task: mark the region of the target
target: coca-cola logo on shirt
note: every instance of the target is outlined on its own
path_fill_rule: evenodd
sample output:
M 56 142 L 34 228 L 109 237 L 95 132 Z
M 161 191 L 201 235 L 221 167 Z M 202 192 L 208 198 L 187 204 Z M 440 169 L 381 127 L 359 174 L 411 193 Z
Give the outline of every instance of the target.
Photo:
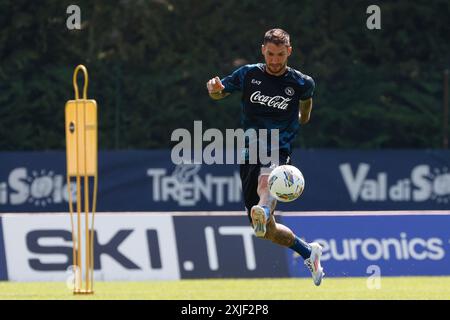
M 279 109 L 286 110 L 288 106 L 288 102 L 292 100 L 293 99 L 282 97 L 284 96 L 275 96 L 271 97 L 271 96 L 262 95 L 260 91 L 255 91 L 250 97 L 250 102 L 255 103 L 256 103 L 270 107 Z

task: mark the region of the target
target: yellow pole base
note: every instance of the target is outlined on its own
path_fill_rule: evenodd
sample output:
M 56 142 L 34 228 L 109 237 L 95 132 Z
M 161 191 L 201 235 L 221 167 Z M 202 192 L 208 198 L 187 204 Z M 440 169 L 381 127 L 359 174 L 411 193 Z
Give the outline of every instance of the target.
M 73 291 L 74 296 L 75 295 L 87 295 L 94 294 L 94 291 L 93 290 L 89 290 L 81 289 L 83 290 L 79 290 Z

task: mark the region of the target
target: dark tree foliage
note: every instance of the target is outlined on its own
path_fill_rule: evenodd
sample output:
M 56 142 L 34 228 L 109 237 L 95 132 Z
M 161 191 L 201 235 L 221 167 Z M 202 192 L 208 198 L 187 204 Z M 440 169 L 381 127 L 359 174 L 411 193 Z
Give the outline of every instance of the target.
M 449 0 L 377 1 L 381 9 L 382 30 L 368 30 L 366 25 L 368 1 L 229 0 L 225 1 L 183 0 L 165 0 L 75 1 L 81 8 L 82 30 L 68 30 L 66 9 L 74 1 L 50 1 L 0 0 L 0 150 L 33 150 L 64 149 L 64 103 L 73 98 L 72 75 L 76 65 L 85 64 L 89 70 L 90 82 L 88 96 L 97 100 L 99 107 L 99 141 L 101 149 L 167 148 L 173 144 L 169 138 L 175 128 L 193 129 L 193 120 L 203 120 L 203 130 L 212 127 L 222 129 L 240 127 L 240 95 L 234 95 L 218 102 L 210 100 L 206 92 L 205 83 L 210 77 L 227 75 L 242 64 L 261 62 L 260 46 L 264 32 L 272 27 L 282 27 L 291 34 L 294 51 L 289 64 L 314 78 L 317 84 L 311 122 L 304 127 L 296 142 L 296 146 L 311 148 L 439 148 L 442 134 L 442 76 L 450 61 L 450 4 Z

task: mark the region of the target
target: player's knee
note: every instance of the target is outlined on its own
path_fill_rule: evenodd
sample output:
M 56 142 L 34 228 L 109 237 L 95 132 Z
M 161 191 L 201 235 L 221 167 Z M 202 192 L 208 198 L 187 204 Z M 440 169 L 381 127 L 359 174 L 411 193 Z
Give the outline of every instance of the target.
M 267 232 L 266 233 L 263 237 L 260 237 L 266 240 L 272 241 L 273 243 L 273 233 Z
M 266 232 L 263 238 L 267 240 L 273 241 L 275 239 L 275 235 L 277 230 L 276 229 L 276 224 L 271 221 L 270 220 L 266 227 Z

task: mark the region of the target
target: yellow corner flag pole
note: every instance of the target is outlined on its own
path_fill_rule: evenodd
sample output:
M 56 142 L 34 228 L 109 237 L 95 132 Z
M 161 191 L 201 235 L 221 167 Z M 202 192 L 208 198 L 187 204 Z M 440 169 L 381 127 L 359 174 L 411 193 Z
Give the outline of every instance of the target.
M 86 67 L 79 64 L 74 71 L 73 82 L 75 93 L 75 100 L 68 100 L 65 106 L 65 126 L 68 194 L 73 246 L 74 287 L 73 294 L 92 294 L 94 279 L 94 218 L 95 214 L 98 182 L 98 137 L 97 114 L 97 101 L 87 99 L 88 75 Z M 77 82 L 77 77 L 80 69 L 84 75 L 83 96 L 80 100 Z M 93 179 L 92 205 L 90 207 L 90 197 L 89 186 Z M 76 216 L 74 213 L 73 192 L 75 192 L 76 202 Z M 72 190 L 72 182 L 76 182 L 76 189 Z M 81 214 L 84 210 L 84 220 Z

